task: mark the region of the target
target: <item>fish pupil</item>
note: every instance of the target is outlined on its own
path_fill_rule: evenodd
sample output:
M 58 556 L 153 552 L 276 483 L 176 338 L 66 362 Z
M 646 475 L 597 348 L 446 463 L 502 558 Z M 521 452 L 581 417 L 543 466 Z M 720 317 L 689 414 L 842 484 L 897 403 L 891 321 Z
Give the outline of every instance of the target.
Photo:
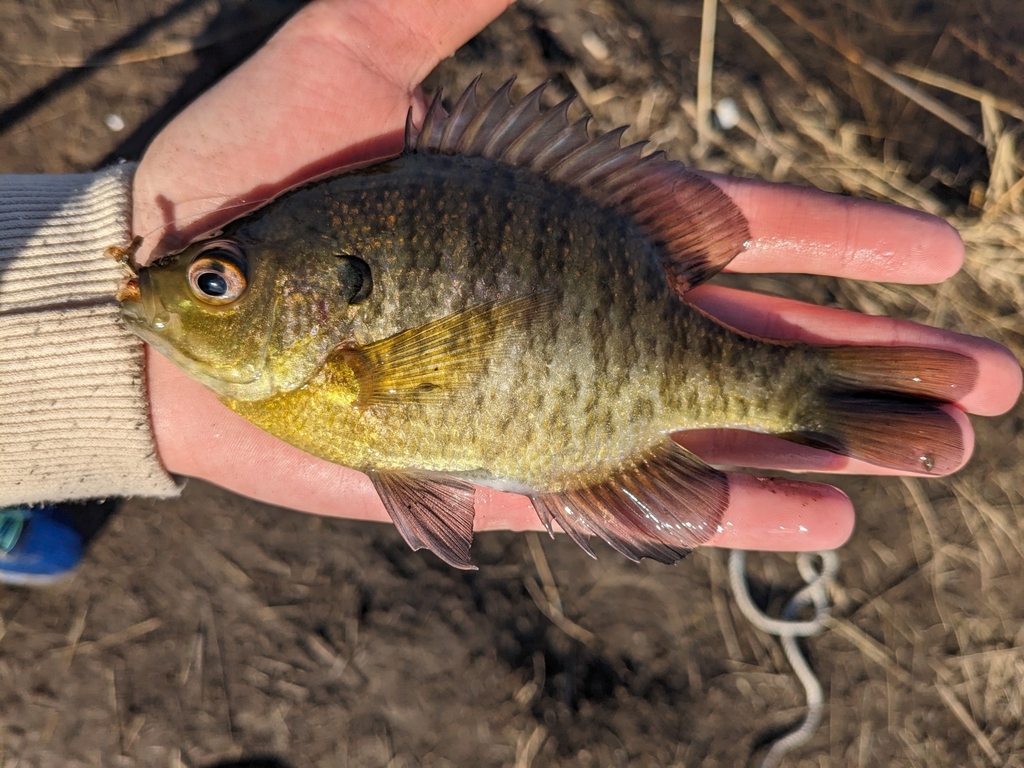
M 219 297 L 224 296 L 227 292 L 228 287 L 226 279 L 223 276 L 213 272 L 206 272 L 198 276 L 196 280 L 197 287 L 205 294 L 212 297 Z

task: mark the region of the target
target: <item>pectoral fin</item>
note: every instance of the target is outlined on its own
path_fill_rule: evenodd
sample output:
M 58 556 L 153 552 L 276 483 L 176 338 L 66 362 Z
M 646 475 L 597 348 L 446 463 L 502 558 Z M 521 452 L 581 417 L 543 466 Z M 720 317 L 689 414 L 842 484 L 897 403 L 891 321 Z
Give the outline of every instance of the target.
M 449 315 L 360 348 L 339 350 L 353 371 L 359 386 L 358 405 L 443 402 L 454 393 L 465 389 L 486 372 L 493 361 L 515 353 L 534 322 L 544 317 L 555 299 L 555 292 L 548 291 L 480 305 Z
M 474 487 L 470 484 L 448 477 L 436 477 L 414 472 L 396 472 L 372 471 L 368 473 L 388 513 L 405 540 L 413 550 L 427 548 L 451 566 L 461 569 L 474 570 L 469 553 L 473 538 L 474 506 Z
M 672 441 L 667 440 L 646 457 L 596 486 L 566 492 L 535 495 L 532 500 L 537 513 L 550 532 L 554 521 L 578 544 L 593 556 L 588 540 L 591 535 L 597 535 L 622 554 L 635 561 L 647 557 L 665 563 L 675 563 L 697 546 L 707 542 L 717 531 L 729 502 L 729 489 L 727 477 Z

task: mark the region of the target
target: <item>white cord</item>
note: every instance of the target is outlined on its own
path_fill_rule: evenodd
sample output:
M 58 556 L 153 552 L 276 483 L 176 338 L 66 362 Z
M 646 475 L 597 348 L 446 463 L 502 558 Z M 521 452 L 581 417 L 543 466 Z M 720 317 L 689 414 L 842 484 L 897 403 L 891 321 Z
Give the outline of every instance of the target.
M 821 685 L 800 650 L 797 638 L 817 635 L 825 629 L 824 619 L 829 615 L 828 589 L 838 572 L 839 562 L 834 550 L 799 554 L 797 558 L 798 571 L 807 584 L 793 596 L 784 609 L 784 620 L 774 619 L 763 613 L 754 603 L 750 595 L 745 570 L 745 551 L 731 549 L 729 560 L 730 583 L 737 603 L 744 616 L 756 627 L 769 634 L 780 637 L 782 647 L 789 662 L 805 690 L 808 710 L 804 720 L 798 728 L 775 742 L 761 763 L 761 768 L 775 768 L 785 754 L 809 741 L 821 720 L 824 700 Z M 814 607 L 814 617 L 808 621 L 795 620 L 800 611 L 809 606 Z M 821 570 L 815 568 L 813 557 L 820 557 Z

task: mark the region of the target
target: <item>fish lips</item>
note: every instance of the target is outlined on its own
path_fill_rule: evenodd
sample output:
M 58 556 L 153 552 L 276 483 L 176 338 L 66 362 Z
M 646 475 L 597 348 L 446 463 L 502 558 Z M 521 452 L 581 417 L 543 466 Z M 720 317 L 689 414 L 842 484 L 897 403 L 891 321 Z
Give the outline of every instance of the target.
M 138 271 L 137 282 L 137 290 L 133 291 L 133 296 L 121 302 L 121 315 L 128 324 L 135 329 L 145 329 L 154 331 L 164 328 L 170 320 L 170 314 L 157 294 L 153 289 L 151 277 L 148 268 L 143 268 Z

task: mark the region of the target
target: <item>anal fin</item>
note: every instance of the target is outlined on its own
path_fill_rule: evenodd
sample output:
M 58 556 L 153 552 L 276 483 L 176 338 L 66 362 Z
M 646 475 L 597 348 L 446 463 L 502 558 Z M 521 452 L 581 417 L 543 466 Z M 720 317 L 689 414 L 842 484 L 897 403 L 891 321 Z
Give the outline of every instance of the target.
M 458 569 L 475 570 L 470 558 L 475 512 L 474 504 L 475 490 L 471 484 L 453 478 L 414 472 L 370 471 L 369 475 L 388 513 L 405 540 L 413 550 L 427 548 L 448 564 Z
M 531 497 L 535 510 L 550 532 L 554 521 L 578 544 L 593 556 L 587 540 L 592 535 L 599 536 L 620 553 L 635 561 L 647 557 L 663 563 L 675 563 L 697 546 L 707 542 L 717 531 L 729 502 L 729 487 L 726 475 L 708 465 L 669 439 L 634 464 L 617 472 L 605 481 L 591 487 L 563 492 L 535 495 Z

